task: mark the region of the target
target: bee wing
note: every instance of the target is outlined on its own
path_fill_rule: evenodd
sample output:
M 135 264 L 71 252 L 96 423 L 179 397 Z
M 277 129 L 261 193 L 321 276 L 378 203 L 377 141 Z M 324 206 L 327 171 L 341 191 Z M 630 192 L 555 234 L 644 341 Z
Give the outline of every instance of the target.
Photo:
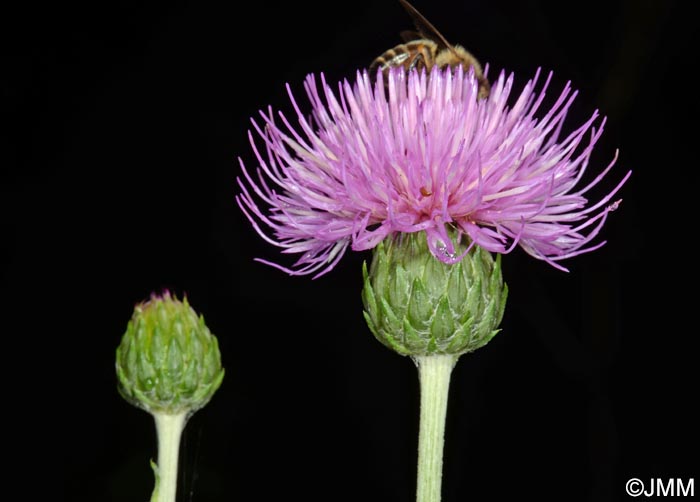
M 454 51 L 453 47 L 435 27 L 414 7 L 406 0 L 399 0 L 402 5 L 406 10 L 413 20 L 415 26 L 420 37 L 434 41 L 441 47 Z M 402 32 L 402 36 L 406 33 L 413 33 L 411 32 Z M 405 41 L 415 40 L 415 36 L 414 38 Z
M 405 30 L 400 32 L 400 36 L 403 41 L 405 42 L 409 42 L 420 39 L 425 37 L 418 32 L 410 30 Z

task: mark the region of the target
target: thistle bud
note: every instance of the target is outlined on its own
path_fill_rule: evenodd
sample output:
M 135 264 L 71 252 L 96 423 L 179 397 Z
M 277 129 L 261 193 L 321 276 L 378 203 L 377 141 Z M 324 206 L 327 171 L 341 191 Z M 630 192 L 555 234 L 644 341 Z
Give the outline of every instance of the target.
M 220 385 L 224 375 L 217 339 L 208 329 L 202 316 L 198 316 L 185 299 L 181 302 L 167 292 L 161 296 L 152 296 L 150 300 L 136 306 L 116 353 L 116 368 L 119 392 L 130 403 L 151 413 L 162 413 L 173 415 L 184 413 L 190 414 L 206 405 Z
M 368 274 L 366 262 L 363 266 L 364 286 L 362 294 L 365 319 L 374 336 L 383 344 L 402 355 L 419 356 L 437 354 L 459 355 L 481 348 L 496 334 L 503 315 L 507 296 L 507 286 L 503 283 L 500 264 L 500 254 L 495 261 L 489 252 L 475 245 L 455 264 L 446 264 L 435 258 L 429 250 L 424 232 L 399 234 L 388 237 L 373 250 L 373 258 Z M 466 236 L 454 243 L 458 255 L 467 250 Z

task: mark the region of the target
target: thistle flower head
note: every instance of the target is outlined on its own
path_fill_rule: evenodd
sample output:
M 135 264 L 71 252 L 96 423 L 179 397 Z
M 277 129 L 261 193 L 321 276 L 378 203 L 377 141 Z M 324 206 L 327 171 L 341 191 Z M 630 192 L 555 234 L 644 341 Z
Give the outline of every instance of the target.
M 166 292 L 162 295 L 152 295 L 151 299 L 136 306 L 116 353 L 116 368 L 119 392 L 130 403 L 151 413 L 177 414 L 182 413 L 193 413 L 207 404 L 221 384 L 224 375 L 217 338 L 211 334 L 204 321 L 190 306 L 186 298 L 182 302 Z
M 615 163 L 615 159 L 589 183 L 580 187 L 592 151 L 604 128 L 596 113 L 567 136 L 561 134 L 563 123 L 576 94 L 567 83 L 549 111 L 540 110 L 551 75 L 537 92 L 540 71 L 511 99 L 515 78 L 501 73 L 486 100 L 478 97 L 478 82 L 472 71 L 433 68 L 429 73 L 396 69 L 389 72 L 386 83 L 380 71 L 374 80 L 367 72 L 358 72 L 354 82 L 342 81 L 335 92 L 323 77 L 308 76 L 304 86 L 312 108 L 308 119 L 289 90 L 290 99 L 296 113 L 296 125 L 280 112 L 278 121 L 271 110 L 261 113 L 248 137 L 260 167 L 251 172 L 242 161 L 237 202 L 258 233 L 267 241 L 301 257 L 289 268 L 260 259 L 293 275 L 325 273 L 334 267 L 347 249 L 370 250 L 390 234 L 425 232 L 431 254 L 447 264 L 461 260 L 466 252 L 457 251 L 448 233 L 466 234 L 470 242 L 494 253 L 508 253 L 518 245 L 531 255 L 564 270 L 559 261 L 599 247 L 605 242 L 594 242 L 610 212 L 618 206 L 611 200 L 629 176 L 629 171 L 605 197 L 591 204 L 585 194 L 602 180 Z
M 497 332 L 504 313 L 508 290 L 502 279 L 499 254 L 494 260 L 489 252 L 477 246 L 470 246 L 465 242 L 454 241 L 453 245 L 463 253 L 463 259 L 454 264 L 446 264 L 434 258 L 428 250 L 425 236 L 422 232 L 389 236 L 374 248 L 370 271 L 363 263 L 364 286 L 362 293 L 365 320 L 375 337 L 386 346 L 402 355 L 421 356 L 439 354 L 459 355 L 476 350 L 489 342 Z

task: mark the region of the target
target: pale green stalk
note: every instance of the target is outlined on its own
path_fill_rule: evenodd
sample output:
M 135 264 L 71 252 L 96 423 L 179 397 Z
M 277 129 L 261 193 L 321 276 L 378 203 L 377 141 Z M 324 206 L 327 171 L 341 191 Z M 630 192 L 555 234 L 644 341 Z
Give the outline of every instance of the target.
M 417 485 L 416 502 L 441 502 L 441 492 L 444 440 L 450 376 L 458 356 L 449 355 L 434 355 L 412 356 L 419 370 L 420 390 L 420 410 Z
M 154 416 L 158 440 L 158 462 L 154 469 L 156 477 L 155 487 L 152 495 L 151 502 L 175 502 L 177 487 L 179 451 L 181 436 L 188 417 L 187 411 L 176 414 L 171 414 L 156 412 Z

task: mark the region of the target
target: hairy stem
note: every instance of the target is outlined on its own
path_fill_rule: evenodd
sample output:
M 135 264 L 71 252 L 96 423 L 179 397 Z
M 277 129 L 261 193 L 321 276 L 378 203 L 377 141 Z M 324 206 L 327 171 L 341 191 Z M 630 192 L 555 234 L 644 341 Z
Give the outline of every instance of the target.
M 441 489 L 443 458 L 444 438 L 449 386 L 451 373 L 458 356 L 450 355 L 413 356 L 413 358 L 418 368 L 420 384 L 420 411 L 416 502 L 441 502 Z
M 187 412 L 173 415 L 162 413 L 154 413 L 158 442 L 158 462 L 154 469 L 156 477 L 155 487 L 152 495 L 151 502 L 175 502 L 177 488 L 179 449 L 181 436 L 187 420 Z

